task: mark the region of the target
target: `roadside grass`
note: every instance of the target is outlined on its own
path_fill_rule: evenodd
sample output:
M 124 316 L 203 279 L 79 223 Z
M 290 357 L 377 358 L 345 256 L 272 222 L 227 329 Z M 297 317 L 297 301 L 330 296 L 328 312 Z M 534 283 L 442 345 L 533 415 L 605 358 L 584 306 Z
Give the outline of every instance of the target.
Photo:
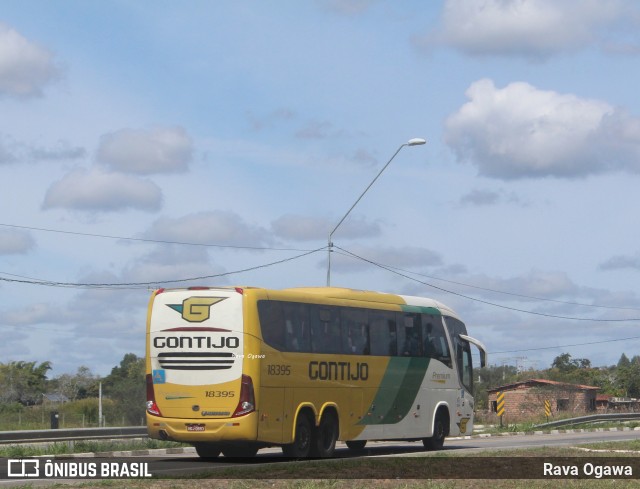
M 600 442 L 580 445 L 579 447 L 597 450 L 623 450 L 638 451 L 637 456 L 640 456 L 640 439 L 636 440 L 621 442 Z
M 587 423 L 576 425 L 557 427 L 559 428 L 548 428 L 540 429 L 539 423 L 529 422 L 523 422 L 507 424 L 503 426 L 495 425 L 486 426 L 480 433 L 485 434 L 520 433 L 531 433 L 537 431 L 566 430 L 577 429 L 595 430 L 599 429 L 624 428 L 634 429 L 640 427 L 640 422 L 636 421 L 622 422 L 611 421 L 599 423 Z
M 127 441 L 123 440 L 105 441 L 86 441 L 60 442 L 48 444 L 35 445 L 8 445 L 4 446 L 0 445 L 0 457 L 7 457 L 12 458 L 42 456 L 53 455 L 63 455 L 75 453 L 90 453 L 144 450 L 163 448 L 172 448 L 190 446 L 186 444 L 149 439 L 134 439 Z

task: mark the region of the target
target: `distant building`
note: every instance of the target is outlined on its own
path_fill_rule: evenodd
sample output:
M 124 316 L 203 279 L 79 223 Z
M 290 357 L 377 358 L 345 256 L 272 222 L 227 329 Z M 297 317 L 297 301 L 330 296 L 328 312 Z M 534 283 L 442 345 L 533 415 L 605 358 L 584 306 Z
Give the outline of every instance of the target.
M 597 405 L 598 411 L 605 412 L 636 412 L 640 411 L 640 399 L 624 397 L 612 397 L 606 396 L 606 402 L 601 402 L 601 396 L 597 396 Z
M 504 392 L 505 414 L 511 421 L 526 417 L 544 415 L 545 411 L 545 401 L 549 401 L 552 415 L 561 412 L 576 414 L 592 412 L 596 410 L 596 394 L 599 387 L 566 383 L 542 379 L 532 379 L 488 389 L 488 398 L 491 411 L 495 413 L 497 405 L 497 392 Z

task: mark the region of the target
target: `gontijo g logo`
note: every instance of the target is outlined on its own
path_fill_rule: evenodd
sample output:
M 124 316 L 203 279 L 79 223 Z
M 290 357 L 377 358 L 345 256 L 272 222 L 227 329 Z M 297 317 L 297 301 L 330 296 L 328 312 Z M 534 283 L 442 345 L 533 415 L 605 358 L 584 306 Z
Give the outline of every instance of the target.
M 227 297 L 190 297 L 185 299 L 182 304 L 167 304 L 167 306 L 181 314 L 183 319 L 189 322 L 203 322 L 209 319 L 211 306 L 224 300 Z

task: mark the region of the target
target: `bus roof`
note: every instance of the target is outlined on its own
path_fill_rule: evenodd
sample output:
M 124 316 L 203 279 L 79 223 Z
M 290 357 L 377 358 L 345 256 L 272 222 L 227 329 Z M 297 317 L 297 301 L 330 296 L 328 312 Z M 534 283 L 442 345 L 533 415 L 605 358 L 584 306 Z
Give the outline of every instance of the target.
M 267 293 L 271 292 L 280 292 L 294 294 L 320 296 L 327 299 L 334 299 L 358 301 L 385 304 L 406 305 L 437 308 L 444 315 L 450 316 L 460 319 L 456 313 L 450 308 L 444 304 L 436 300 L 424 297 L 388 293 L 339 287 L 326 287 L 322 286 L 306 287 L 297 287 L 281 289 L 268 289 L 260 287 L 244 286 L 205 286 L 201 287 L 175 288 L 160 289 L 160 291 L 183 290 L 193 290 L 212 289 L 235 290 L 241 293 L 245 290 L 263 291 Z

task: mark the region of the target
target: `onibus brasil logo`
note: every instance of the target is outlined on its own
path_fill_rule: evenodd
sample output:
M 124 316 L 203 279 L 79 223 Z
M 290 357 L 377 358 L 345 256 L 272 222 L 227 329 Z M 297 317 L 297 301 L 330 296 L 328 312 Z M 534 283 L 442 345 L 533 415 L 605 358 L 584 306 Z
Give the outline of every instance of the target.
M 203 322 L 209 319 L 211 306 L 226 299 L 226 297 L 189 297 L 182 302 L 182 304 L 167 304 L 167 306 L 181 314 L 183 319 L 189 322 Z

